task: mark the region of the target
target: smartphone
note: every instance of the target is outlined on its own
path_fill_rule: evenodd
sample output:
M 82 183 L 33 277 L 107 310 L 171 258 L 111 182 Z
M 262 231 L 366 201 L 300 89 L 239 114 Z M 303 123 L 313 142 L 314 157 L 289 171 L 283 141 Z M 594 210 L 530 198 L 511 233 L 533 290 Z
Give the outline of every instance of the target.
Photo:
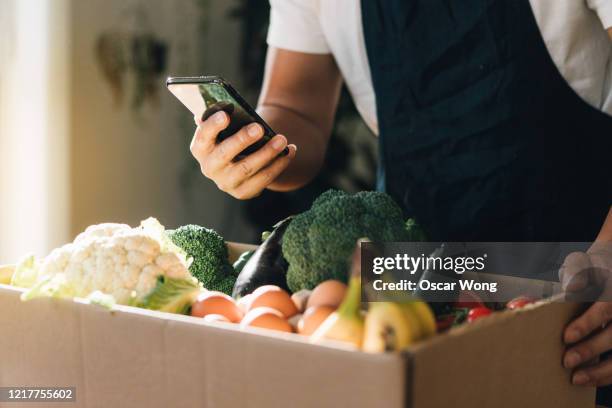
M 204 76 L 200 77 L 169 77 L 166 82 L 167 89 L 174 95 L 196 116 L 205 120 L 219 111 L 225 111 L 231 119 L 227 128 L 219 133 L 215 143 L 219 143 L 237 132 L 245 126 L 253 122 L 260 124 L 264 130 L 264 134 L 262 138 L 244 150 L 234 158 L 234 161 L 240 160 L 258 150 L 262 147 L 276 134 L 271 128 L 226 80 L 217 76 Z M 285 148 L 281 155 L 289 154 L 289 150 Z

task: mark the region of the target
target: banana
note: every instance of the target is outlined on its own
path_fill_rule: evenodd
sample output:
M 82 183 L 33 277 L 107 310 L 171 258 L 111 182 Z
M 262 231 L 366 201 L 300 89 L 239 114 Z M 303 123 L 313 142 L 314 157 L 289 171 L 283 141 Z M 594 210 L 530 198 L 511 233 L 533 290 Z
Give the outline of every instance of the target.
M 358 348 L 361 346 L 364 328 L 364 320 L 360 311 L 361 296 L 360 281 L 360 277 L 352 277 L 349 283 L 348 291 L 342 303 L 339 307 L 337 311 L 333 312 L 317 329 L 310 337 L 311 343 L 319 343 L 325 340 L 334 340 L 346 342 L 351 344 Z
M 437 333 L 435 316 L 429 305 L 425 302 L 416 300 L 407 303 L 407 313 L 413 315 L 416 319 L 420 328 L 421 335 L 418 339 L 426 339 L 436 334 Z
M 407 310 L 404 304 L 389 302 L 377 302 L 372 303 L 365 320 L 365 331 L 362 349 L 367 352 L 376 353 L 388 351 L 398 351 L 403 349 L 417 340 L 420 335 L 420 328 L 418 322 L 411 313 L 407 313 Z

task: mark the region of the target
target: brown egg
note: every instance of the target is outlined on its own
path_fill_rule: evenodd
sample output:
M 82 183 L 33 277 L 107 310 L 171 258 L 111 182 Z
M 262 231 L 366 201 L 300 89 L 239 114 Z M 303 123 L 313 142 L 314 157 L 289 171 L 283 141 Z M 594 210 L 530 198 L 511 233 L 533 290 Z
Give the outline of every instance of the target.
M 229 319 L 224 316 L 220 314 L 209 314 L 205 316 L 204 316 L 203 320 L 206 322 L 210 323 L 215 322 L 223 322 L 230 323 Z
M 285 290 L 273 285 L 266 285 L 256 289 L 252 294 L 252 295 L 248 309 L 249 311 L 259 307 L 268 307 L 276 310 L 282 313 L 285 318 L 289 318 L 298 313 L 297 309 L 289 294 Z
M 307 289 L 304 289 L 292 294 L 291 297 L 299 313 L 303 313 L 305 311 L 307 302 L 310 295 L 312 291 Z
M 330 314 L 334 312 L 336 309 L 332 307 L 328 306 L 314 306 L 307 309 L 298 323 L 297 328 L 298 333 L 303 335 L 310 336 Z
M 191 313 L 192 316 L 200 317 L 204 317 L 208 315 L 215 314 L 221 315 L 228 319 L 231 323 L 239 323 L 243 316 L 242 312 L 232 298 L 224 293 L 212 291 L 208 291 L 200 294 L 195 302 L 192 306 Z
M 306 308 L 308 309 L 314 306 L 330 306 L 336 308 L 340 305 L 344 298 L 347 288 L 345 284 L 336 280 L 328 280 L 321 283 L 313 290 L 308 299 L 307 306 Z
M 251 327 L 255 327 L 286 332 L 294 332 L 291 326 L 282 314 L 282 313 L 274 309 L 266 307 L 258 307 L 249 311 L 241 321 L 241 328 Z
M 252 298 L 252 294 L 248 294 L 238 299 L 237 304 L 241 310 L 245 315 L 248 311 L 250 302 Z

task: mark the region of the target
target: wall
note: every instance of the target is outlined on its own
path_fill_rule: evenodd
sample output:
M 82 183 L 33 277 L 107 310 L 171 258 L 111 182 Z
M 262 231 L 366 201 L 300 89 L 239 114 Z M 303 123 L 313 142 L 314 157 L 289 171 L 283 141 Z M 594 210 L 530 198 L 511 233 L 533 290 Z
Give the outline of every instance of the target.
M 50 248 L 65 243 L 69 236 L 68 163 L 69 74 L 68 56 L 69 28 L 68 24 L 69 8 L 68 0 L 0 0 L 0 263 L 10 263 L 27 254 L 45 255 Z
M 197 223 L 217 229 L 229 239 L 242 240 L 253 233 L 240 216 L 241 203 L 219 192 L 212 183 L 197 174 L 188 188 L 182 187 L 180 181 L 190 154 L 188 147 L 193 128 L 193 117 L 165 90 L 163 77 L 159 79 L 158 105 L 147 104 L 138 112 L 129 107 L 129 100 L 118 107 L 114 102 L 110 87 L 103 77 L 93 51 L 99 34 L 108 30 L 138 29 L 124 15 L 141 4 L 148 20 L 147 25 L 171 47 L 167 75 L 218 74 L 237 79 L 238 27 L 227 19 L 227 14 L 234 1 L 211 0 L 206 37 L 202 37 L 198 23 L 199 10 L 197 1 L 187 0 L 111 0 L 73 0 L 71 14 L 72 63 L 70 181 L 71 234 L 75 234 L 88 225 L 101 222 L 123 222 L 134 224 L 149 216 L 154 216 L 170 228 L 185 223 Z M 127 85 L 133 84 L 134 78 L 128 78 Z

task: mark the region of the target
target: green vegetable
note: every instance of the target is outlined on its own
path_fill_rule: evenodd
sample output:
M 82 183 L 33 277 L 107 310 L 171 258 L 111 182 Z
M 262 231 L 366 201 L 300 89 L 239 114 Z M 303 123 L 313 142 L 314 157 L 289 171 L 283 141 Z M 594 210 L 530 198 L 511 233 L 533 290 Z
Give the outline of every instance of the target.
M 295 217 L 288 227 L 283 238 L 282 249 L 284 257 L 289 264 L 287 275 L 287 283 L 292 292 L 296 292 L 302 289 L 311 289 L 324 280 L 333 279 L 347 282 L 350 257 L 359 238 L 365 237 L 374 242 L 408 241 L 411 236 L 406 228 L 401 209 L 388 194 L 377 192 L 362 192 L 352 195 L 336 190 L 329 190 L 316 199 L 311 209 Z
M 428 241 L 427 237 L 425 233 L 418 223 L 417 223 L 415 219 L 411 218 L 406 221 L 405 225 L 408 232 L 408 240 L 416 242 L 426 242 Z
M 189 279 L 171 278 L 162 276 L 159 279 L 155 288 L 144 300 L 141 307 L 165 312 L 181 314 L 188 314 L 190 307 L 195 301 L 202 288 L 194 278 Z
M 207 290 L 220 291 L 229 295 L 231 294 L 237 275 L 228 259 L 228 252 L 227 247 L 223 239 L 216 231 L 196 225 L 186 225 L 174 230 L 166 231 L 173 243 L 186 252 L 189 256 L 193 258 L 193 262 L 189 268 L 192 275 L 198 279 Z
M 21 295 L 21 300 L 26 301 L 36 298 L 46 297 L 63 298 L 72 298 L 76 296 L 76 290 L 74 286 L 67 278 L 65 274 L 58 274 L 54 275 L 48 275 L 38 279 L 35 285 Z
M 253 255 L 255 251 L 253 250 L 249 250 L 251 251 L 246 251 L 241 254 L 238 259 L 234 262 L 233 267 L 237 275 L 239 275 L 242 270 L 249 260 Z
M 12 275 L 10 283 L 13 286 L 25 288 L 30 288 L 35 284 L 38 277 L 38 273 L 36 260 L 34 256 L 30 255 L 21 260 L 17 265 L 13 274 Z

